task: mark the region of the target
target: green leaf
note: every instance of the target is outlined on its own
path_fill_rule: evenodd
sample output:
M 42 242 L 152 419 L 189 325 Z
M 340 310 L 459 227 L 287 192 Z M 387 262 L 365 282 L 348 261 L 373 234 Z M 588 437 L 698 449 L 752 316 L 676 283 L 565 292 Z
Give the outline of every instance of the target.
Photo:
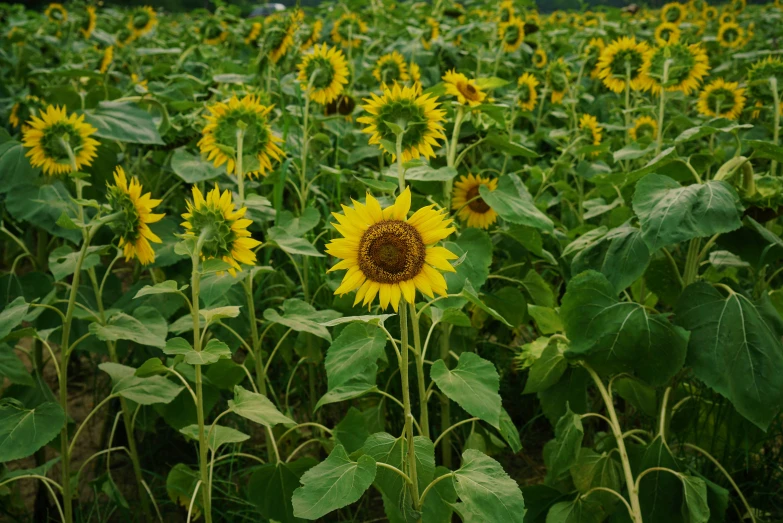
M 279 424 L 290 426 L 296 425 L 295 421 L 282 414 L 268 398 L 264 395 L 249 391 L 238 385 L 234 389 L 234 399 L 227 402 L 230 410 L 238 415 L 265 426 L 271 428 Z
M 547 232 L 552 232 L 554 227 L 552 220 L 537 208 L 527 188 L 518 176 L 514 174 L 510 174 L 500 177 L 497 189 L 493 191 L 483 184 L 479 190 L 481 198 L 506 221 L 516 224 L 529 226 Z
M 681 328 L 673 325 L 661 314 L 650 314 L 644 306 L 633 302 L 621 302 L 616 298 L 615 289 L 603 274 L 593 271 L 587 271 L 570 280 L 562 303 L 561 311 L 567 337 L 572 341 L 564 356 L 575 359 L 583 358 L 600 372 L 607 374 L 632 371 L 651 385 L 660 385 L 668 382 L 682 367 L 685 360 L 689 333 Z
M 687 362 L 697 377 L 710 387 L 728 399 L 741 414 L 763 430 L 767 429 L 783 404 L 783 348 L 780 336 L 768 322 L 765 311 L 769 303 L 754 303 L 743 295 L 733 292 L 724 297 L 720 292 L 707 283 L 700 282 L 688 286 L 683 292 L 675 309 L 675 322 L 691 332 Z M 773 311 L 769 312 L 775 317 L 780 317 Z
M 753 151 L 753 155 L 756 157 L 764 158 L 777 161 L 783 163 L 783 147 L 776 145 L 770 141 L 756 140 L 744 140 L 743 145 L 748 146 Z
M 10 383 L 28 386 L 33 386 L 35 383 L 30 372 L 21 360 L 17 356 L 12 347 L 4 343 L 0 343 L 0 382 L 2 382 L 3 378 L 7 378 Z
M 74 273 L 81 253 L 73 250 L 66 244 L 55 249 L 50 253 L 48 261 L 50 270 L 56 282 L 66 277 Z M 81 266 L 81 270 L 86 270 L 94 267 L 101 263 L 100 256 L 106 253 L 109 246 L 93 246 L 88 248 Z
M 332 388 L 320 398 L 316 405 L 316 410 L 324 405 L 356 398 L 361 396 L 369 392 L 376 390 L 376 377 L 378 369 L 377 364 L 370 364 L 361 372 L 357 372 L 352 378 L 338 386 Z
M 313 207 L 307 207 L 300 216 L 295 216 L 289 211 L 283 211 L 279 213 L 276 219 L 276 225 L 286 230 L 291 236 L 300 237 L 316 227 L 321 220 L 321 216 L 318 210 Z
M 749 129 L 754 126 L 750 124 L 742 124 L 732 123 L 728 120 L 724 119 L 716 119 L 707 124 L 694 127 L 687 129 L 681 133 L 675 140 L 674 144 L 679 144 L 695 140 L 718 133 L 727 133 L 743 129 Z M 722 125 L 722 127 L 717 127 L 717 125 Z
M 565 414 L 559 419 L 555 427 L 555 443 L 552 453 L 549 457 L 548 469 L 548 477 L 557 478 L 568 471 L 578 458 L 584 435 L 584 430 L 581 421 L 581 416 L 571 411 L 569 406 L 567 405 Z
M 134 297 L 134 299 L 149 295 L 170 294 L 181 292 L 188 288 L 188 286 L 184 285 L 179 289 L 177 282 L 172 280 L 168 280 L 151 286 L 148 285 L 139 290 Z
M 581 448 L 576 460 L 570 468 L 570 473 L 576 488 L 583 495 L 595 487 L 607 488 L 621 493 L 624 485 L 622 465 L 607 452 L 600 454 L 588 448 Z M 618 502 L 618 498 L 609 493 L 597 491 L 590 495 L 591 500 L 603 506 L 607 513 Z
M 460 294 L 462 297 L 466 298 L 469 302 L 510 328 L 514 327 L 502 316 L 494 309 L 486 305 L 484 302 L 478 295 L 474 289 L 471 281 L 466 279 L 464 283 L 464 286 Z
M 89 327 L 90 332 L 103 341 L 129 340 L 142 345 L 162 348 L 166 346 L 165 337 L 168 330 L 168 326 L 165 320 L 155 308 L 143 306 L 133 311 L 133 316 L 122 313 L 114 315 L 105 326 L 97 323 L 91 323 Z
M 643 239 L 652 253 L 662 247 L 699 237 L 706 237 L 735 230 L 741 226 L 741 215 L 742 207 L 735 191 L 731 185 L 722 181 L 714 181 L 682 187 L 677 181 L 665 176 L 650 173 L 637 184 L 633 202 L 633 209 L 639 218 Z
M 442 480 L 435 485 L 428 494 L 424 501 L 422 509 L 422 521 L 429 523 L 452 523 L 453 506 L 457 503 L 457 493 L 455 489 L 453 481 L 446 480 Z M 435 469 L 434 479 L 452 473 L 447 468 L 440 466 Z
M 705 481 L 700 478 L 683 474 L 680 477 L 683 487 L 683 498 L 682 513 L 684 520 L 690 523 L 707 523 L 710 518 L 710 509 L 708 503 L 707 487 Z
M 557 343 L 547 345 L 540 358 L 535 361 L 531 367 L 523 393 L 524 394 L 536 393 L 549 388 L 557 383 L 565 372 L 568 367 L 568 363 L 558 347 Z
M 65 422 L 65 415 L 59 404 L 52 402 L 45 402 L 31 409 L 25 409 L 13 399 L 0 406 L 0 464 L 29 456 L 48 443 L 59 433 Z
M 324 257 L 325 255 L 317 250 L 308 240 L 290 235 L 286 230 L 275 225 L 268 230 L 268 236 L 269 240 L 279 247 L 283 251 L 293 255 L 299 255 L 315 257 Z
M 571 265 L 573 274 L 577 274 L 590 269 L 598 271 L 605 275 L 618 293 L 626 288 L 643 275 L 650 261 L 650 253 L 640 230 L 627 224 L 611 230 L 595 242 L 579 252 L 574 258 Z
M 200 479 L 198 471 L 194 470 L 182 463 L 178 463 L 171 468 L 166 478 L 166 489 L 170 499 L 176 505 L 186 508 L 190 505 L 191 499 L 194 499 L 194 513 L 199 512 L 201 505 L 201 496 L 192 497 Z
M 379 358 L 383 357 L 387 339 L 385 333 L 379 328 L 368 324 L 358 323 L 350 323 L 332 343 L 327 352 L 325 363 L 328 382 L 328 390 L 332 390 L 348 382 L 358 373 L 364 373 L 367 368 L 375 364 Z
M 8 336 L 15 327 L 21 324 L 27 314 L 29 305 L 25 301 L 24 297 L 19 296 L 6 306 L 0 314 L 0 340 L 1 340 Z
M 396 314 L 382 314 L 380 315 L 373 315 L 351 316 L 337 318 L 326 322 L 322 322 L 320 325 L 327 327 L 335 326 L 347 323 L 356 322 L 366 323 L 372 325 L 382 325 L 389 318 L 396 316 Z
M 538 306 L 532 304 L 528 304 L 528 314 L 532 317 L 541 333 L 547 335 L 562 332 L 564 329 L 563 323 L 560 315 L 554 308 Z
M 65 229 L 55 224 L 65 211 L 72 219 L 76 219 L 72 198 L 68 190 L 60 180 L 50 184 L 42 185 L 19 184 L 9 192 L 4 202 L 7 211 L 12 217 L 20 222 L 26 222 L 41 228 L 58 237 L 65 238 L 75 244 L 81 241 L 82 237 L 81 231 Z
M 520 440 L 519 433 L 511 418 L 507 411 L 503 408 L 501 411 L 499 432 L 511 449 L 514 454 L 518 453 L 523 448 Z
M 376 475 L 376 462 L 369 456 L 363 455 L 355 462 L 350 460 L 343 446 L 338 444 L 326 460 L 304 473 L 300 480 L 302 485 L 294 491 L 292 502 L 295 516 L 310 520 L 315 520 L 327 514 L 357 501 L 373 482 Z
M 164 365 L 158 357 L 153 357 L 144 362 L 135 372 L 134 375 L 143 378 L 161 374 L 165 374 L 168 372 L 168 368 Z
M 112 392 L 142 405 L 165 404 L 171 403 L 185 387 L 181 385 L 178 385 L 162 376 L 158 375 L 144 378 L 133 375 L 130 375 L 119 380 L 113 387 Z M 105 363 L 98 366 L 104 370 Z
M 226 444 L 239 443 L 249 440 L 250 436 L 230 427 L 218 425 L 206 425 L 204 428 L 205 436 L 208 446 L 213 452 L 218 450 L 222 446 Z M 199 441 L 199 426 L 195 424 L 180 429 L 180 433 L 196 441 Z
M 171 168 L 177 176 L 187 183 L 192 184 L 214 179 L 226 172 L 224 167 L 215 167 L 213 163 L 205 160 L 199 155 L 192 154 L 187 151 L 186 147 L 181 147 L 175 150 L 171 158 Z
M 31 166 L 29 160 L 26 156 L 27 150 L 21 143 L 14 140 L 11 140 L 0 143 L 0 194 L 6 194 L 16 187 L 23 185 L 27 185 L 37 178 L 39 171 Z
M 281 523 L 295 523 L 303 520 L 294 516 L 291 499 L 295 490 L 299 485 L 302 474 L 315 465 L 316 461 L 309 457 L 290 462 L 269 463 L 257 468 L 253 473 L 248 484 L 248 500 L 258 508 L 262 516 Z
M 362 448 L 366 441 L 370 436 L 370 432 L 367 427 L 367 421 L 363 412 L 354 407 L 350 407 L 346 415 L 333 429 L 332 436 L 336 442 L 344 446 L 348 453 L 352 453 Z
M 208 324 L 214 322 L 212 321 L 228 318 L 235 318 L 239 316 L 241 308 L 240 306 L 225 306 L 208 309 L 200 309 L 199 311 L 200 315 Z
M 269 321 L 281 324 L 298 332 L 306 332 L 331 342 L 332 338 L 327 328 L 321 324 L 334 319 L 342 315 L 334 311 L 330 310 L 318 311 L 308 303 L 298 299 L 288 299 L 283 304 L 283 314 L 278 313 L 276 309 L 266 309 L 264 312 L 264 318 Z
M 84 111 L 86 122 L 94 126 L 97 130 L 93 137 L 122 142 L 155 145 L 165 145 L 152 118 L 152 114 L 131 103 L 122 102 L 100 101 L 97 108 Z
M 409 168 L 405 170 L 405 177 L 406 181 L 426 181 L 437 182 L 448 181 L 454 179 L 458 173 L 456 169 L 452 167 L 443 167 L 436 169 L 427 164 Z M 389 176 L 398 177 L 396 163 L 387 170 L 386 174 Z
M 547 514 L 546 523 L 601 523 L 603 516 L 599 505 L 589 499 L 583 500 L 580 496 L 572 501 L 564 501 L 556 503 L 552 506 Z
M 555 303 L 554 294 L 550 286 L 536 270 L 530 269 L 520 283 L 527 294 L 530 298 L 533 304 L 546 307 L 554 307 Z
M 489 423 L 494 427 L 499 428 L 501 408 L 501 399 L 498 393 L 499 387 L 499 377 L 494 364 L 471 352 L 463 352 L 455 369 L 448 369 L 443 359 L 436 361 L 431 367 L 430 374 L 432 379 L 446 396 L 457 403 L 468 413 Z
M 473 285 L 479 288 L 484 285 L 488 278 L 492 261 L 493 244 L 489 235 L 486 231 L 476 228 L 467 228 L 462 231 L 456 240 L 444 242 L 443 246 L 462 259 L 461 263 L 456 268 L 456 273 L 448 272 L 444 274 L 449 292 L 453 294 L 461 292 L 467 279 Z
M 464 506 L 464 510 L 472 515 L 470 521 L 500 523 L 518 523 L 524 520 L 525 510 L 524 499 L 517 483 L 506 474 L 498 462 L 479 451 L 468 449 L 462 455 L 462 466 L 454 472 L 455 489 Z
M 631 377 L 625 376 L 614 379 L 614 389 L 620 397 L 627 401 L 638 410 L 654 418 L 658 413 L 656 392 L 655 389 Z
M 513 142 L 510 139 L 507 135 L 494 132 L 487 135 L 485 142 L 497 150 L 515 157 L 520 157 L 535 158 L 539 156 L 536 152 L 521 145 Z
M 681 517 L 681 507 L 684 502 L 683 495 L 683 489 L 679 477 L 667 471 L 651 471 L 642 478 L 639 484 L 639 495 L 642 512 L 645 522 L 659 523 L 679 521 Z M 640 464 L 639 473 L 653 467 L 660 467 L 672 470 L 677 474 L 680 470 L 679 465 L 661 436 L 657 436 L 646 448 Z

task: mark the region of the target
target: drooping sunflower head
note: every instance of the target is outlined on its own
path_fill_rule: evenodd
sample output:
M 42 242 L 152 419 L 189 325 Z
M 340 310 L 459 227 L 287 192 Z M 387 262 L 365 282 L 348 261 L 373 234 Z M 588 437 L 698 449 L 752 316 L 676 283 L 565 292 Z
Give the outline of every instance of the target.
M 661 21 L 666 23 L 679 24 L 686 18 L 687 13 L 686 6 L 677 2 L 672 2 L 664 5 L 662 8 L 660 13 Z
M 129 44 L 134 41 L 136 37 L 133 31 L 126 26 L 123 26 L 119 28 L 114 37 L 117 47 L 123 47 Z
M 583 49 L 583 56 L 585 60 L 585 69 L 591 71 L 591 78 L 598 78 L 598 71 L 596 67 L 601 54 L 606 46 L 604 40 L 598 36 L 590 39 Z
M 104 75 L 108 70 L 113 60 L 114 52 L 114 46 L 107 46 L 104 50 L 99 67 L 99 72 Z
M 772 105 L 774 98 L 769 79 L 774 77 L 777 81 L 778 97 L 783 99 L 783 65 L 783 61 L 778 57 L 769 56 L 754 63 L 748 73 L 747 82 L 747 89 L 752 98 L 764 105 Z
M 665 45 L 668 43 L 675 43 L 679 41 L 681 33 L 678 25 L 664 22 L 657 26 L 654 34 L 657 45 Z
M 571 74 L 570 68 L 563 58 L 559 58 L 548 66 L 546 77 L 547 79 L 547 84 L 551 92 L 551 97 L 550 99 L 552 103 L 561 103 L 567 91 Z
M 252 249 L 260 245 L 259 241 L 253 239 L 247 228 L 253 221 L 244 217 L 247 208 L 236 209 L 233 203 L 231 192 L 227 190 L 221 192 L 216 184 L 213 190 L 208 192 L 205 198 L 196 185 L 192 187 L 193 200 L 186 203 L 188 212 L 181 215 L 185 220 L 181 225 L 186 229 L 185 236 L 200 239 L 202 244 L 200 253 L 202 260 L 217 259 L 223 260 L 232 267 L 227 271 L 234 277 L 237 270 L 241 270 L 240 264 L 255 266 L 256 254 Z
M 445 111 L 439 108 L 438 99 L 429 94 L 420 94 L 416 87 L 404 87 L 397 84 L 391 87 L 384 87 L 382 96 L 371 94 L 371 98 L 363 100 L 367 103 L 362 107 L 368 114 L 357 119 L 357 122 L 369 125 L 362 131 L 370 134 L 369 143 L 373 145 L 379 145 L 381 149 L 396 159 L 396 151 L 387 149 L 386 143 L 396 143 L 396 135 L 387 122 L 393 123 L 405 130 L 402 140 L 402 161 L 406 162 L 413 158 L 430 158 L 436 156 L 432 146 L 439 146 L 438 140 L 445 140 L 443 124 L 445 117 Z
M 262 105 L 257 97 L 249 94 L 240 100 L 235 95 L 227 102 L 219 102 L 206 108 L 210 114 L 206 116 L 207 123 L 202 132 L 202 138 L 197 142 L 201 152 L 218 167 L 226 163 L 227 173 L 232 174 L 235 170 L 235 162 L 240 135 L 242 139 L 242 157 L 251 156 L 258 160 L 258 167 L 249 169 L 243 174 L 251 176 L 266 176 L 272 168 L 272 162 L 280 159 L 284 154 L 278 145 L 282 140 L 274 134 L 268 120 L 268 115 L 274 107 Z
M 267 24 L 264 32 L 265 36 L 264 46 L 272 63 L 278 63 L 294 45 L 294 39 L 300 19 L 297 13 L 293 15 L 289 16 L 277 14 L 270 16 L 267 20 Z
M 152 213 L 153 209 L 160 204 L 161 200 L 152 199 L 150 193 L 142 194 L 142 186 L 135 176 L 128 182 L 124 169 L 118 165 L 114 172 L 114 185 L 108 185 L 107 196 L 113 211 L 122 213 L 121 219 L 111 222 L 111 227 L 119 237 L 119 245 L 122 249 L 127 262 L 136 257 L 143 266 L 155 261 L 155 254 L 149 242 L 162 243 L 161 239 L 150 230 L 149 224 L 160 221 L 165 215 Z
M 253 22 L 246 30 L 243 40 L 246 45 L 255 46 L 261 34 L 263 28 L 263 24 L 259 22 Z
M 301 49 L 305 51 L 309 49 L 319 41 L 323 28 L 323 23 L 320 19 L 315 21 L 309 26 L 308 31 L 304 39 Z
M 356 48 L 361 44 L 361 40 L 358 36 L 367 32 L 368 28 L 367 24 L 355 13 L 345 13 L 334 24 L 331 33 L 332 41 L 346 47 L 351 47 Z
M 590 11 L 584 13 L 581 21 L 584 26 L 589 27 L 595 27 L 599 25 L 603 17 L 602 13 L 598 13 Z M 575 26 L 579 22 L 575 21 Z
M 472 107 L 480 105 L 486 99 L 486 93 L 477 85 L 475 80 L 469 79 L 463 74 L 450 70 L 443 77 L 446 89 L 446 93 L 456 97 L 458 102 L 463 105 L 468 105 Z
M 656 120 L 649 116 L 641 116 L 635 120 L 634 124 L 628 131 L 629 135 L 631 139 L 638 142 L 649 143 L 653 141 L 656 137 L 658 128 Z
M 128 29 L 133 32 L 134 36 L 138 38 L 143 36 L 150 32 L 157 25 L 157 14 L 153 7 L 147 6 L 142 7 L 138 7 L 131 12 L 127 25 Z
M 349 72 L 346 59 L 342 51 L 336 48 L 328 48 L 326 43 L 319 45 L 315 45 L 313 51 L 305 55 L 299 66 L 298 80 L 302 89 L 306 90 L 311 81 L 310 98 L 316 102 L 325 105 L 336 99 L 342 92 L 348 81 Z
M 68 149 L 72 152 L 76 170 L 90 165 L 95 157 L 99 142 L 91 137 L 98 130 L 84 122 L 85 115 L 68 114 L 65 107 L 57 107 L 49 105 L 46 110 L 38 116 L 33 116 L 27 123 L 29 127 L 23 134 L 23 145 L 30 150 L 25 154 L 30 158 L 30 162 L 33 167 L 41 167 L 46 175 L 54 175 L 72 172 L 72 164 Z
M 687 45 L 679 42 L 655 48 L 648 51 L 642 69 L 642 75 L 649 78 L 651 92 L 658 94 L 663 86 L 668 91 L 680 91 L 687 95 L 697 88 L 709 70 L 709 62 L 706 52 L 700 44 Z
M 383 209 L 375 198 L 368 194 L 364 204 L 354 200 L 352 208 L 344 205 L 342 214 L 332 213 L 337 222 L 332 224 L 343 237 L 332 240 L 326 247 L 326 253 L 342 259 L 329 270 L 347 270 L 341 284 L 335 291 L 335 295 L 343 295 L 357 290 L 354 304 L 361 302 L 363 306 L 371 306 L 377 295 L 382 309 L 386 309 L 390 303 L 396 312 L 402 299 L 411 304 L 415 303 L 416 290 L 431 298 L 436 294 L 444 296 L 447 292 L 447 284 L 440 271 L 455 272 L 449 261 L 458 257 L 445 248 L 434 245 L 455 231 L 444 210 L 435 210 L 433 205 L 421 208 L 408 218 L 411 202 L 410 188 L 406 188 L 397 198 L 395 203 Z
M 518 103 L 521 108 L 526 111 L 533 111 L 536 105 L 538 96 L 536 89 L 540 83 L 531 73 L 524 73 L 518 78 L 517 97 Z
M 603 50 L 598 60 L 596 67 L 597 77 L 602 79 L 604 85 L 613 92 L 620 93 L 624 91 L 627 83 L 629 88 L 633 90 L 641 90 L 648 87 L 649 83 L 641 73 L 645 58 L 649 48 L 646 42 L 637 42 L 635 37 L 622 37 L 614 41 Z
M 498 35 L 502 43 L 504 52 L 511 53 L 517 50 L 521 45 L 525 37 L 524 29 L 525 25 L 522 19 L 517 17 L 512 17 L 511 19 L 505 22 L 501 22 L 498 27 Z
M 602 128 L 599 124 L 595 116 L 584 114 L 580 117 L 579 124 L 579 128 L 585 135 L 588 142 L 589 143 L 594 146 L 599 146 L 602 141 Z M 590 153 L 594 156 L 597 156 L 600 152 L 596 152 Z
M 744 95 L 745 90 L 739 87 L 738 82 L 725 82 L 723 78 L 718 78 L 705 86 L 700 94 L 697 106 L 698 111 L 703 115 L 713 117 L 722 117 L 732 120 L 736 120 L 740 115 L 745 105 L 746 99 Z
M 372 73 L 376 80 L 382 84 L 390 85 L 394 83 L 404 83 L 410 81 L 407 65 L 403 56 L 398 51 L 393 52 L 382 56 L 377 60 L 375 67 Z
M 15 128 L 19 127 L 21 122 L 25 122 L 34 116 L 37 116 L 40 112 L 46 108 L 47 104 L 37 96 L 31 95 L 26 95 L 23 100 L 15 103 L 12 107 L 9 117 L 9 123 Z
M 457 212 L 457 216 L 469 227 L 474 227 L 486 229 L 497 221 L 498 214 L 481 198 L 479 190 L 482 185 L 493 191 L 497 188 L 497 180 L 469 174 L 455 182 L 452 194 L 452 201 L 451 208 Z
M 425 21 L 426 25 L 426 29 L 424 34 L 422 37 L 421 42 L 424 48 L 428 50 L 431 48 L 433 42 L 439 37 L 440 31 L 440 24 L 435 18 L 429 17 Z
M 356 101 L 350 96 L 346 95 L 342 95 L 324 106 L 324 113 L 327 115 L 333 115 L 338 114 L 345 117 L 347 121 L 352 121 L 352 114 L 356 106 Z
M 89 39 L 96 27 L 97 22 L 97 18 L 96 11 L 95 7 L 90 5 L 86 7 L 86 9 L 81 19 L 80 24 L 79 30 L 82 35 L 85 39 Z
M 540 30 L 541 22 L 539 13 L 536 11 L 530 11 L 525 13 L 522 17 L 524 24 L 524 31 L 526 35 L 531 35 L 538 32 Z
M 539 46 L 535 51 L 532 58 L 532 61 L 535 67 L 541 69 L 547 65 L 548 61 L 547 53 L 543 48 Z
M 736 48 L 744 46 L 745 38 L 744 29 L 734 22 L 728 22 L 720 25 L 717 37 L 718 42 L 722 47 L 729 48 Z
M 50 21 L 60 25 L 64 24 L 68 19 L 68 12 L 61 3 L 50 3 L 44 12 L 45 15 Z
M 222 43 L 228 38 L 228 25 L 226 22 L 214 17 L 206 17 L 198 28 L 198 31 L 204 44 L 209 45 L 217 45 Z
M 499 22 L 504 23 L 509 21 L 513 19 L 516 15 L 516 11 L 512 0 L 504 0 L 499 4 L 498 14 L 498 18 Z

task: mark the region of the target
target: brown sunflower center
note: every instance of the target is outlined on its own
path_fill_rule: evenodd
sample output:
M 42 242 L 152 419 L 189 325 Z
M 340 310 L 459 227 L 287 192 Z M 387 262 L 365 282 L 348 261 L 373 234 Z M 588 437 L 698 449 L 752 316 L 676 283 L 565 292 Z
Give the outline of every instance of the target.
M 410 280 L 419 274 L 424 264 L 426 253 L 426 248 L 419 232 L 411 225 L 406 222 L 397 220 L 384 220 L 370 226 L 364 233 L 360 241 L 358 259 L 359 267 L 367 278 L 374 282 L 390 284 Z
M 457 87 L 460 92 L 467 99 L 471 101 L 478 101 L 479 97 L 479 93 L 475 86 L 467 82 L 458 82 Z
M 489 211 L 491 207 L 479 196 L 479 192 L 480 184 L 470 188 L 467 193 L 467 199 L 471 202 L 467 205 L 471 210 L 477 213 L 483 214 Z M 474 198 L 478 198 L 474 200 Z

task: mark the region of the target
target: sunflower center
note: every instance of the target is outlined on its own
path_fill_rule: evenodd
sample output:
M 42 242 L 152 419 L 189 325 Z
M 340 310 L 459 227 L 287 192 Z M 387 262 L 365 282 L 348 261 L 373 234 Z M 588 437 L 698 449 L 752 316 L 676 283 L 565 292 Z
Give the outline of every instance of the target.
M 48 158 L 59 162 L 63 161 L 68 162 L 69 158 L 68 152 L 65 146 L 65 142 L 70 146 L 73 153 L 76 155 L 83 142 L 81 135 L 73 126 L 66 122 L 56 122 L 44 130 L 41 140 L 41 146 Z
M 726 29 L 722 34 L 722 38 L 724 42 L 728 43 L 732 43 L 736 42 L 739 38 L 739 31 L 735 28 L 731 27 Z
M 469 101 L 479 101 L 480 97 L 480 94 L 476 87 L 469 82 L 458 81 L 456 85 L 461 94 Z
M 505 43 L 510 44 L 516 43 L 520 35 L 519 27 L 512 25 L 507 27 L 505 32 L 504 39 Z
M 338 28 L 338 32 L 343 39 L 347 40 L 350 38 L 355 38 L 355 36 L 361 32 L 359 24 L 355 19 L 350 19 L 342 22 Z
M 525 102 L 529 101 L 531 93 L 530 84 L 524 83 L 518 86 L 518 96 L 520 101 Z
M 145 11 L 140 11 L 133 16 L 133 27 L 139 30 L 145 28 L 150 20 L 150 15 Z
M 204 31 L 205 38 L 209 40 L 215 39 L 220 37 L 223 31 L 222 27 L 216 23 L 211 23 L 207 25 Z
M 667 21 L 671 23 L 677 22 L 681 17 L 681 13 L 678 7 L 671 7 L 665 12 L 664 16 Z
M 359 267 L 367 278 L 374 282 L 391 284 L 410 280 L 420 273 L 425 261 L 426 249 L 421 236 L 415 227 L 403 221 L 395 220 L 384 220 L 370 226 L 364 233 L 360 241 L 358 259 Z
M 490 207 L 479 195 L 480 184 L 470 188 L 467 192 L 467 198 L 470 202 L 468 206 L 471 210 L 477 213 L 483 214 L 487 212 L 491 209 Z

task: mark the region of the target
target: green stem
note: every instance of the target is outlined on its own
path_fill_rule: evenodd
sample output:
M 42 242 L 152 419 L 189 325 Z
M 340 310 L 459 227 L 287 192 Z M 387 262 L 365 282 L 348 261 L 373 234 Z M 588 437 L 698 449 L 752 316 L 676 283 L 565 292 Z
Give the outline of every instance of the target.
M 236 138 L 237 144 L 236 148 L 235 169 L 235 173 L 237 177 L 239 199 L 237 206 L 241 208 L 243 206 L 245 198 L 244 183 L 243 158 L 244 129 L 238 126 L 236 133 Z
M 457 148 L 461 126 L 465 115 L 464 107 L 460 104 L 457 108 L 451 140 L 448 151 L 447 166 L 454 167 L 456 159 Z M 444 200 L 446 203 L 445 207 L 450 208 L 451 195 L 453 184 L 453 179 L 449 179 L 445 184 L 444 193 Z
M 418 391 L 420 406 L 420 413 L 419 424 L 422 431 L 422 435 L 428 438 L 430 437 L 428 406 L 424 370 L 424 362 L 421 341 L 419 318 L 416 313 L 415 304 L 409 304 L 411 321 L 413 327 L 414 353 L 417 375 Z
M 448 429 L 451 427 L 450 404 L 450 399 L 444 395 L 440 395 L 441 409 L 441 428 L 442 438 L 441 455 L 443 467 L 451 468 L 452 457 L 451 440 L 451 434 Z M 441 325 L 440 348 L 440 357 L 448 367 L 450 347 L 449 340 L 451 327 L 446 322 Z
M 661 85 L 658 118 L 658 125 L 656 141 L 656 156 L 661 152 L 663 137 L 663 130 L 665 106 L 665 101 L 666 85 L 668 81 L 668 77 L 669 67 L 671 63 L 671 59 L 667 59 L 664 63 L 663 77 Z
M 404 420 L 405 420 L 404 433 L 407 440 L 407 473 L 412 481 L 409 486 L 412 501 L 415 507 L 419 507 L 419 499 L 413 428 L 410 397 L 409 382 L 409 358 L 408 335 L 408 319 L 407 308 L 404 299 L 400 299 L 399 309 L 401 340 L 400 348 L 401 352 L 401 362 L 400 369 L 403 400 Z
M 780 111 L 781 111 L 779 95 L 778 91 L 777 78 L 773 76 L 769 80 L 773 98 L 773 120 L 774 124 L 773 129 L 773 143 L 775 146 L 779 145 L 780 117 Z M 777 161 L 772 160 L 770 170 L 771 176 L 775 176 L 777 168 Z
M 691 240 L 690 239 L 688 252 L 686 256 L 686 261 L 683 276 L 683 288 L 695 282 L 698 275 L 698 269 L 700 261 L 700 255 L 701 238 L 695 238 Z
M 399 132 L 396 137 L 396 159 L 398 174 L 398 178 L 399 190 L 401 194 L 405 189 L 405 171 L 403 166 L 402 149 L 402 143 L 404 135 L 404 132 Z

